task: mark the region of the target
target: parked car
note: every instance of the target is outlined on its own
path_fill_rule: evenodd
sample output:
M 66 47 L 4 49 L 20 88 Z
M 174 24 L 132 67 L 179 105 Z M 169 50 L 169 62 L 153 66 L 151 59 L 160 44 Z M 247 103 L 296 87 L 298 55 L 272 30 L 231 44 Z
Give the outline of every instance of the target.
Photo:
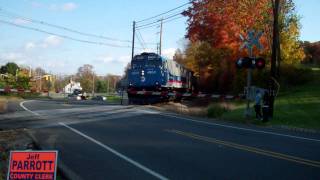
M 96 96 L 92 98 L 92 100 L 101 101 L 105 101 L 108 99 L 104 96 Z
M 72 94 L 69 94 L 68 97 L 68 99 L 77 100 L 82 100 L 81 96 L 76 95 Z

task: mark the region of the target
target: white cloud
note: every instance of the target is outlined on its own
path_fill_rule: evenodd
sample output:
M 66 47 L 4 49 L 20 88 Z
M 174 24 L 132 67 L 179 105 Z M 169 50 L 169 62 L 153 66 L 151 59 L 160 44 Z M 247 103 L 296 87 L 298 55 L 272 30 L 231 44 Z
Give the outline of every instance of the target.
M 169 49 L 165 49 L 162 51 L 162 55 L 168 58 L 172 59 L 175 53 L 176 49 L 177 48 L 167 48 Z
M 49 10 L 54 11 L 59 10 L 59 6 L 55 4 L 50 4 L 48 7 Z
M 63 68 L 67 65 L 63 62 L 58 60 L 53 60 L 55 61 L 49 61 L 44 64 L 44 67 L 45 65 L 48 69 Z
M 131 56 L 120 56 L 118 59 L 119 62 L 126 64 L 130 62 L 131 60 Z
M 60 37 L 52 35 L 50 35 L 41 41 L 37 42 L 31 42 L 33 41 L 27 42 L 24 46 L 24 50 L 27 52 L 34 50 L 45 49 L 53 47 L 57 47 L 61 45 L 63 43 L 63 39 Z
M 78 7 L 75 3 L 71 2 L 67 2 L 69 3 L 64 3 L 62 6 L 62 10 L 67 11 L 71 11 L 77 8 Z
M 44 69 L 49 72 L 51 71 L 54 72 L 66 73 L 71 73 L 70 70 L 73 69 L 68 66 L 68 68 L 65 59 L 61 59 L 53 57 L 42 56 L 41 54 L 35 54 L 26 52 L 22 52 L 14 51 L 16 52 L 11 52 L 1 53 L 0 56 L 0 65 L 2 65 L 8 62 L 12 62 L 16 63 L 20 66 L 30 66 L 33 68 L 40 67 Z
M 29 42 L 25 44 L 24 49 L 27 51 L 31 50 L 35 48 L 36 48 L 36 47 L 35 43 L 31 42 Z
M 24 58 L 23 54 L 16 52 L 11 52 L 7 53 L 2 53 L 0 56 L 1 59 L 8 61 L 13 61 L 18 60 Z
M 104 56 L 106 57 L 101 57 L 97 58 L 97 61 L 95 62 L 102 63 L 109 63 L 114 61 L 114 58 L 110 56 Z
M 44 66 L 47 60 L 49 64 L 48 67 L 53 67 L 54 69 L 54 64 L 59 62 L 57 61 L 51 61 L 54 63 L 50 65 L 50 61 L 48 61 L 45 57 L 41 57 L 38 55 L 42 53 L 44 49 L 47 49 L 53 47 L 57 47 L 61 45 L 63 41 L 62 42 L 62 38 L 55 36 L 51 35 L 40 41 L 36 42 L 30 41 L 25 43 L 23 47 L 13 51 L 4 52 L 0 53 L 0 64 L 2 64 L 8 62 L 14 62 L 18 64 L 23 65 L 27 64 L 29 65 L 34 64 L 32 65 L 39 66 L 35 64 L 41 62 L 45 63 L 43 64 Z M 62 67 L 61 62 L 58 67 Z
M 154 52 L 154 49 L 146 48 L 147 49 L 142 49 L 138 51 L 138 54 L 145 52 Z
M 8 62 L 14 62 L 18 64 L 19 65 L 26 64 L 28 63 L 28 59 L 26 55 L 26 54 L 19 52 L 7 52 L 5 53 L 1 53 L 0 56 L 0 65 L 2 65 Z
M 98 63 L 110 64 L 115 63 L 128 64 L 126 63 L 130 62 L 131 58 L 132 57 L 127 55 L 123 56 L 114 57 L 107 55 L 103 56 L 101 56 L 96 59 L 95 62 Z
M 62 44 L 63 40 L 62 38 L 54 35 L 52 35 L 48 36 L 44 41 L 43 44 L 42 44 L 44 48 L 51 47 L 56 47 Z
M 15 24 L 20 25 L 24 25 L 29 23 L 31 22 L 20 18 L 16 18 L 14 21 Z
M 53 11 L 71 11 L 75 10 L 78 6 L 76 3 L 70 2 L 59 4 L 61 3 L 57 4 L 54 4 L 42 3 L 34 1 L 30 3 L 33 8 L 43 8 Z
M 32 3 L 31 1 L 31 6 L 34 8 L 38 8 L 42 6 L 42 4 L 38 2 L 34 1 Z

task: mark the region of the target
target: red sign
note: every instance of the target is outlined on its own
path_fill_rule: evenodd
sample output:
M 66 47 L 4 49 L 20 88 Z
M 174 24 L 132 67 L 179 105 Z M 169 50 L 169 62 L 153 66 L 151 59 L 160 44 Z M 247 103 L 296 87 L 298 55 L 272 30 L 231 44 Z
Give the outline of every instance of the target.
M 10 161 L 8 175 L 7 180 L 56 180 L 56 171 L 58 151 L 11 151 L 10 156 Z

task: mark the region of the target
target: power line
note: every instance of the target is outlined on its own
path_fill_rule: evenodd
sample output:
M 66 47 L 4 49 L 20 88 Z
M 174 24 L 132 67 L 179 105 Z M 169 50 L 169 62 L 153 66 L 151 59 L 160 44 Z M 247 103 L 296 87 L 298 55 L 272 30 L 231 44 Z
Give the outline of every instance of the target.
M 138 35 L 139 35 L 141 40 L 144 45 L 143 47 L 146 47 L 146 44 L 144 40 L 140 31 L 138 30 L 137 29 Z
M 181 12 L 174 14 L 161 19 L 159 19 L 153 22 L 145 24 L 138 26 L 136 27 L 138 28 L 143 27 L 157 23 L 158 23 L 162 20 L 166 20 L 180 15 L 183 13 Z
M 116 41 L 130 43 L 132 42 L 129 40 L 124 40 L 108 37 L 105 36 L 88 33 L 83 32 L 66 27 L 49 23 L 44 21 L 37 20 L 22 16 L 18 15 L 15 14 L 5 10 L 4 11 L 1 7 L 0 9 L 0 13 L 6 14 L 8 18 L 9 17 L 17 18 L 33 23 L 35 23 L 52 27 L 59 29 L 60 29 L 74 33 L 76 33 L 85 36 L 89 37 L 93 37 L 97 38 L 104 39 L 112 41 Z
M 26 26 L 22 25 L 20 25 L 7 21 L 1 20 L 0 18 L 0 23 L 17 27 L 21 28 L 35 31 L 40 32 L 46 34 L 57 36 L 62 38 L 67 39 L 84 43 L 99 45 L 109 46 L 109 47 L 126 48 L 131 48 L 130 46 L 126 46 L 113 44 L 101 42 L 93 41 L 84 40 L 71 37 L 71 36 L 62 35 L 60 34 L 54 33 L 40 29 Z
M 136 36 L 138 40 L 138 41 L 144 50 L 146 49 L 139 36 L 138 35 L 137 33 Z
M 156 18 L 168 13 L 178 9 L 187 5 L 191 3 L 192 2 L 189 2 L 185 3 L 175 8 L 171 9 L 167 11 L 151 17 L 138 21 L 136 22 L 139 23 L 144 21 L 148 21 L 148 20 Z
M 138 30 L 146 29 L 149 28 L 159 26 L 161 22 L 159 20 L 158 24 L 155 24 L 144 27 L 138 28 Z M 172 21 L 176 21 L 175 20 L 183 18 L 185 16 L 179 16 L 181 17 L 174 18 L 169 20 L 163 21 L 163 24 L 168 23 Z

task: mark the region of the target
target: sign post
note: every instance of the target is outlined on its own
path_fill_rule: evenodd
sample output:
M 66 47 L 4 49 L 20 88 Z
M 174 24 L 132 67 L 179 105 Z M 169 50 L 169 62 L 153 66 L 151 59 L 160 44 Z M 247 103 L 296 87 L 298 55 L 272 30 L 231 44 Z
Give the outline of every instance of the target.
M 58 151 L 11 151 L 10 154 L 9 170 L 8 171 L 7 180 L 44 180 L 42 179 L 51 180 L 55 180 L 56 178 L 57 161 Z
M 241 51 L 244 47 L 245 48 L 248 50 L 250 59 L 251 58 L 254 58 L 253 51 L 253 47 L 256 46 L 259 50 L 263 49 L 262 45 L 260 44 L 259 40 L 263 33 L 260 31 L 257 33 L 256 34 L 254 30 L 249 30 L 247 36 L 247 38 L 245 38 L 241 35 L 240 34 L 240 38 L 243 42 L 242 46 L 240 48 Z M 252 72 L 252 68 L 248 68 L 247 73 L 247 92 L 246 96 L 247 102 L 245 113 L 246 118 L 248 118 L 251 116 L 250 105 L 250 99 L 249 95 L 251 90 Z

